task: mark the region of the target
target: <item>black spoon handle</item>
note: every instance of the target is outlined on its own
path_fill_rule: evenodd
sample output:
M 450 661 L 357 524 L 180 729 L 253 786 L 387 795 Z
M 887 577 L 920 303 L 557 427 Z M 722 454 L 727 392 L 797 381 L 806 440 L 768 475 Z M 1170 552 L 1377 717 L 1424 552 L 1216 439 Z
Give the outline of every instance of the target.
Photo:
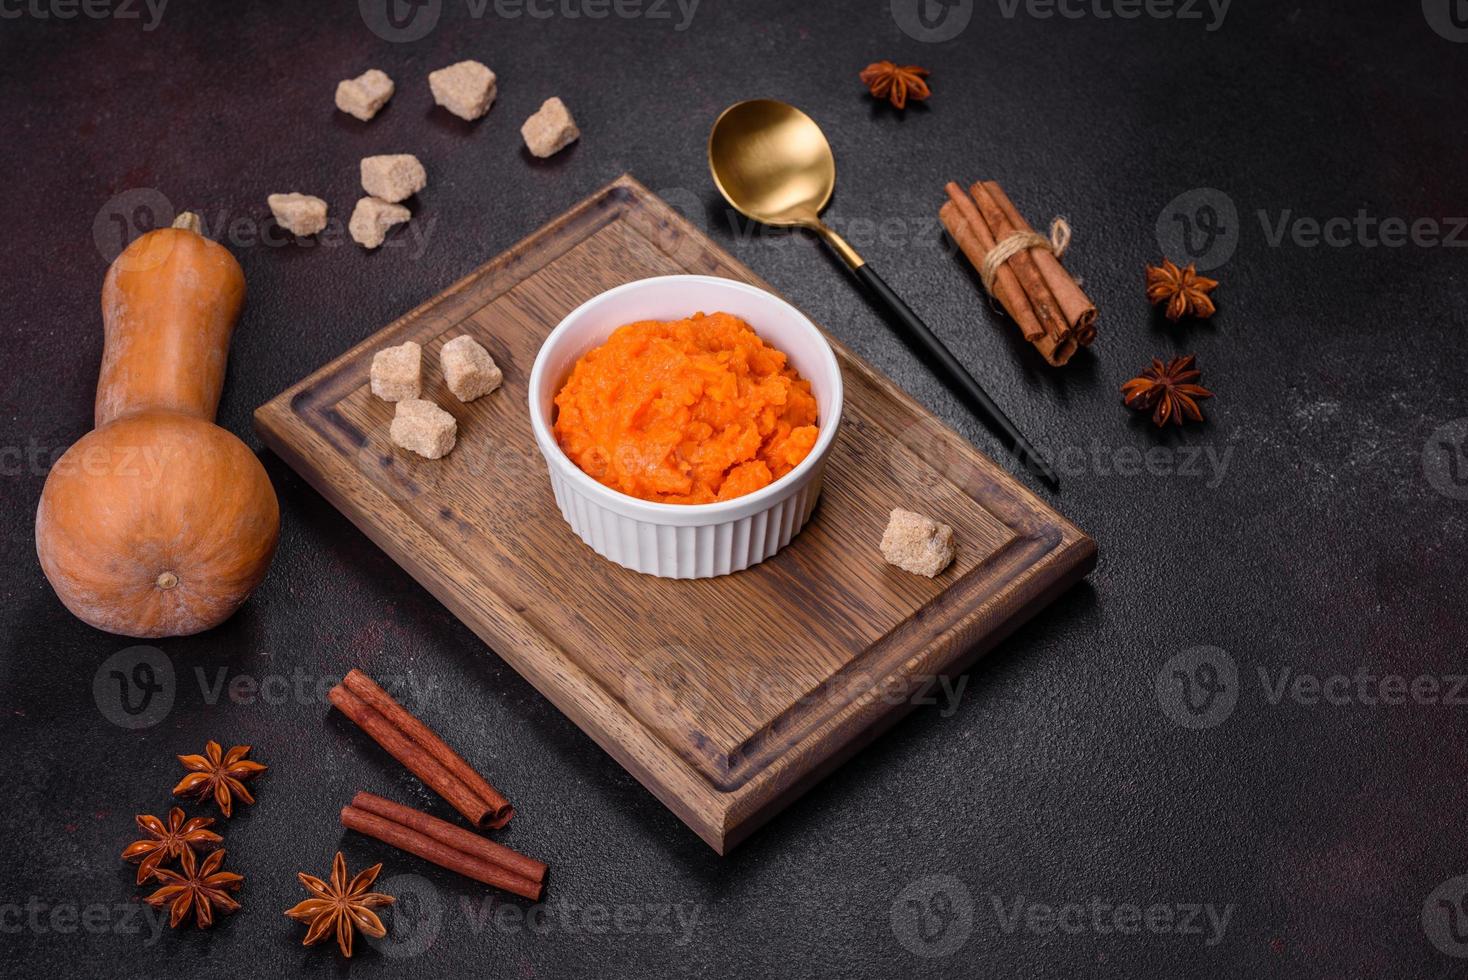
M 945 382 L 992 428 L 1023 466 L 1054 489 L 1059 490 L 1058 475 L 945 345 L 867 263 L 853 267 L 855 275 L 882 303 L 901 326 L 903 338 L 936 363 Z

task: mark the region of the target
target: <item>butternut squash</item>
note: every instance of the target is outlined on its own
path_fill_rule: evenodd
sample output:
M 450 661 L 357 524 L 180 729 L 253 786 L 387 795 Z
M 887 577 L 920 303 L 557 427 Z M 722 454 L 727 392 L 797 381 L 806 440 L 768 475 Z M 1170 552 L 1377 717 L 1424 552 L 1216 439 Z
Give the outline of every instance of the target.
M 155 230 L 134 241 L 112 262 L 103 284 L 104 353 L 95 404 L 95 428 L 66 451 L 48 475 L 37 510 L 36 545 L 43 571 L 62 602 L 75 616 L 100 629 L 136 638 L 188 635 L 212 628 L 232 615 L 264 577 L 278 540 L 279 510 L 274 490 L 259 460 L 238 438 L 214 424 L 232 332 L 244 299 L 244 274 L 229 250 L 197 233 L 197 219 L 185 214 L 171 228 Z

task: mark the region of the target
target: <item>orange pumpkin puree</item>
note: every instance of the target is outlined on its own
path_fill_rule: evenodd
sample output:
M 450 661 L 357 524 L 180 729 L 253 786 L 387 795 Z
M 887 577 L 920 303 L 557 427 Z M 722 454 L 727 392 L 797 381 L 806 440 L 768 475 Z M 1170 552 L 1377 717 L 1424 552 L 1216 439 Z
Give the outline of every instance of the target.
M 745 321 L 727 313 L 699 314 L 681 321 L 639 321 L 619 327 L 604 344 L 580 358 L 555 400 L 558 412 L 553 428 L 559 445 L 582 470 L 606 486 L 638 498 L 662 503 L 697 504 L 731 499 L 756 491 L 785 475 L 808 455 L 817 440 L 817 404 L 807 381 L 788 365 L 785 354 L 765 344 Z

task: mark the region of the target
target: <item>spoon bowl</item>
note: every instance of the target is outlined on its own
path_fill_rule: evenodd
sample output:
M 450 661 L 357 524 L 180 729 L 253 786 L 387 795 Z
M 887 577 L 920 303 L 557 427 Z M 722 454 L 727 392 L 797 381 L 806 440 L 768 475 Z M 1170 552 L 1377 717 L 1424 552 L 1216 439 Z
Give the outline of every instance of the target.
M 835 160 L 828 141 L 814 120 L 794 106 L 772 100 L 751 100 L 732 105 L 719 116 L 709 136 L 708 154 L 714 182 L 726 200 L 746 217 L 774 226 L 812 226 L 832 196 L 835 183 Z

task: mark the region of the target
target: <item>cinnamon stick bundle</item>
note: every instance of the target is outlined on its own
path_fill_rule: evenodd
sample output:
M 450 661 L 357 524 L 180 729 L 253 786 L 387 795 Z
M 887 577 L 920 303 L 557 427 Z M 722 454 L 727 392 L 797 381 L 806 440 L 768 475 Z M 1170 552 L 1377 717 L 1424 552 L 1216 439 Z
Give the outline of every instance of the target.
M 1095 339 L 1096 308 L 1060 263 L 1055 248 L 1024 219 L 996 181 L 973 183 L 967 193 L 956 183 L 950 181 L 945 188 L 949 200 L 940 207 L 940 221 L 985 281 L 985 286 L 1013 318 L 1027 341 L 1031 342 L 1052 366 L 1066 364 L 1080 346 L 1089 346 Z
M 341 683 L 328 692 L 328 699 L 384 749 L 448 802 L 476 827 L 495 829 L 505 826 L 514 814 L 513 808 L 503 796 L 423 723 L 405 709 L 360 670 L 352 669 Z
M 544 883 L 518 874 L 475 853 L 462 850 L 438 838 L 379 814 L 352 804 L 340 811 L 341 825 L 447 869 L 533 901 L 539 901 L 544 894 Z

